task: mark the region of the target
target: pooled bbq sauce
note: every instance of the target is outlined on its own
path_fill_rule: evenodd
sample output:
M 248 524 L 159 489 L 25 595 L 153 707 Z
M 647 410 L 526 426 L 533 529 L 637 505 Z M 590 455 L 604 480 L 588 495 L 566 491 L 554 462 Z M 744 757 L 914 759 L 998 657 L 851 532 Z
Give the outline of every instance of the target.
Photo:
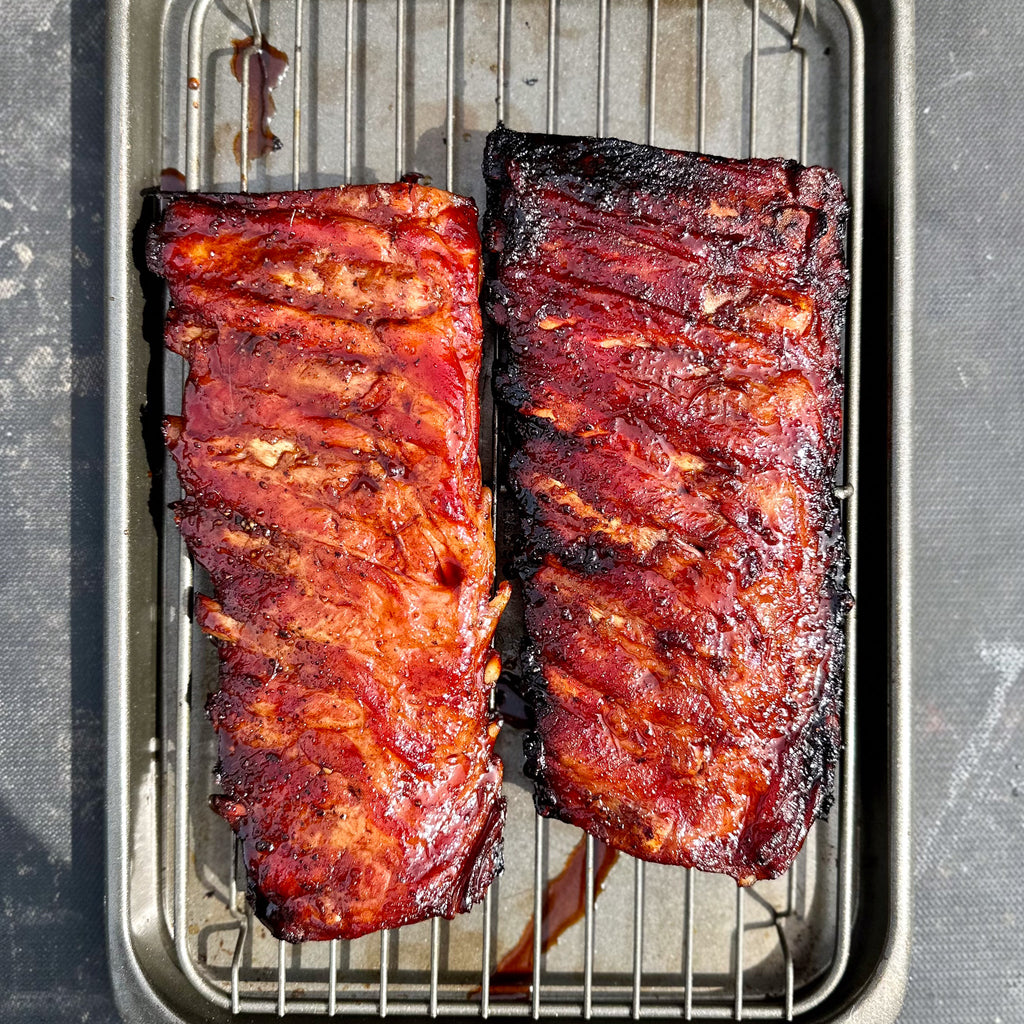
M 160 171 L 159 179 L 160 183 L 160 190 L 164 192 L 186 191 L 186 179 L 184 173 L 177 169 L 172 167 L 167 167 Z
M 268 43 L 266 36 L 262 36 L 258 52 L 249 52 L 248 123 L 248 159 L 253 160 L 281 148 L 281 140 L 270 130 L 270 121 L 275 111 L 275 106 L 271 92 L 280 82 L 288 65 L 288 56 Z M 235 52 L 231 60 L 231 71 L 240 84 L 243 80 L 243 57 L 255 43 L 253 37 L 249 36 L 243 39 L 231 41 Z M 241 131 L 234 140 L 235 159 L 241 164 Z
M 584 916 L 586 908 L 586 836 L 583 836 L 574 848 L 560 874 L 548 882 L 542 904 L 542 949 L 545 953 L 552 948 L 561 935 Z M 491 994 L 496 996 L 521 994 L 528 991 L 533 969 L 534 918 L 531 918 L 514 948 L 501 958 L 491 976 Z M 602 889 L 608 875 L 618 856 L 618 852 L 595 838 L 594 851 L 595 868 L 594 891 L 595 899 Z

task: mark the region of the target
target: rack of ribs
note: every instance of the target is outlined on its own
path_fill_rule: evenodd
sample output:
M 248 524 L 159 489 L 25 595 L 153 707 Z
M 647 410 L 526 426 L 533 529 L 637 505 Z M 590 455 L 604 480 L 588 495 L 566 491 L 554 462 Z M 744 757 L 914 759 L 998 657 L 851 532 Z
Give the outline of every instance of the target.
M 835 174 L 778 160 L 730 161 L 617 141 L 520 134 L 500 127 L 488 138 L 484 166 L 488 187 L 486 308 L 498 327 L 502 361 L 497 393 L 509 412 L 504 441 L 518 513 L 515 567 L 523 582 L 526 629 L 523 680 L 534 719 L 526 750 L 539 810 L 579 826 L 612 846 L 644 859 L 726 873 L 744 885 L 785 871 L 831 798 L 839 744 L 846 560 L 833 484 L 841 445 L 841 350 L 848 279 L 842 256 L 848 207 Z
M 185 194 L 172 199 L 148 240 L 148 264 L 170 287 L 165 343 L 190 363 L 181 416 L 166 419 L 165 434 L 184 491 L 174 516 L 193 556 L 208 571 L 214 594 L 196 599 L 196 619 L 219 646 L 219 688 L 207 705 L 219 742 L 221 788 L 210 803 L 241 838 L 251 905 L 276 936 L 293 941 L 353 936 L 469 909 L 502 866 L 501 839 L 505 810 L 488 694 L 500 667 L 490 645 L 508 585 L 494 595 L 494 546 L 478 457 L 478 381 L 481 361 L 480 248 L 473 201 L 414 184 L 395 184 L 264 195 Z

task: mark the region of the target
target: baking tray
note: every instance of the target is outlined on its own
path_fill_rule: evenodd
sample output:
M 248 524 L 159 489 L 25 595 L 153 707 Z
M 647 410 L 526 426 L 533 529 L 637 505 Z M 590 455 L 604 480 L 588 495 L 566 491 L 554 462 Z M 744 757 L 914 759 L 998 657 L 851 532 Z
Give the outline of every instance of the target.
M 577 1016 L 893 1020 L 903 997 L 909 929 L 907 709 L 909 617 L 909 314 L 912 192 L 911 11 L 909 4 L 842 0 L 172 0 L 161 5 L 120 0 L 110 4 L 109 89 L 107 518 L 108 938 L 115 993 L 124 1016 L 133 1020 L 214 1020 L 288 1015 Z M 531 924 L 540 943 L 540 898 L 581 834 L 534 816 L 514 729 L 502 733 L 510 809 L 505 872 L 481 907 L 453 922 L 430 922 L 351 942 L 289 946 L 272 939 L 240 900 L 241 874 L 230 831 L 205 807 L 216 752 L 202 704 L 216 680 L 216 657 L 190 622 L 191 593 L 205 583 L 184 552 L 165 509 L 177 492 L 154 428 L 163 412 L 179 405 L 183 366 L 161 348 L 159 301 L 146 305 L 133 259 L 146 216 L 143 195 L 159 184 L 218 190 L 265 190 L 395 178 L 410 171 L 482 201 L 482 139 L 499 118 L 515 129 L 610 135 L 730 156 L 781 155 L 836 167 L 854 205 L 849 252 L 853 279 L 847 358 L 848 393 L 842 494 L 857 608 L 849 620 L 848 713 L 837 803 L 785 878 L 740 891 L 726 879 L 620 858 L 595 904 L 534 966 L 522 984 L 499 986 L 494 964 Z M 273 93 L 276 149 L 239 161 L 235 143 L 261 127 L 259 69 L 244 41 L 265 37 L 289 62 Z M 593 887 L 593 843 L 587 843 L 588 887 Z M 484 437 L 481 455 L 490 466 L 493 439 Z

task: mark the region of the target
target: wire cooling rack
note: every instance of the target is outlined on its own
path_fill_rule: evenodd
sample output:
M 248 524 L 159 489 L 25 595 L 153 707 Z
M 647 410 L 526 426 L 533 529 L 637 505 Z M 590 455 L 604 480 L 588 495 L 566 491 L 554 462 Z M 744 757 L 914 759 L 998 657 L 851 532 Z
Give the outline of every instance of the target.
M 415 172 L 434 184 L 483 199 L 480 166 L 484 135 L 499 119 L 519 130 L 605 135 L 732 156 L 784 156 L 837 168 L 853 207 L 848 256 L 853 277 L 847 350 L 846 473 L 840 494 L 855 504 L 860 276 L 864 55 L 856 9 L 843 0 L 354 0 L 169 0 L 163 15 L 161 94 L 165 180 L 192 190 L 270 190 L 380 180 Z M 536 817 L 519 764 L 518 737 L 508 728 L 501 734 L 509 804 L 505 871 L 479 907 L 451 922 L 436 920 L 349 942 L 291 945 L 273 939 L 244 904 L 239 850 L 226 827 L 205 807 L 217 753 L 202 705 L 216 682 L 216 655 L 190 621 L 192 593 L 205 585 L 180 544 L 165 546 L 162 792 L 174 839 L 165 846 L 164 908 L 181 968 L 200 994 L 216 1007 L 247 1014 L 650 1017 L 790 1019 L 820 1004 L 839 978 L 848 958 L 856 887 L 851 868 L 856 806 L 853 788 L 854 616 L 848 622 L 847 715 L 837 803 L 828 821 L 817 824 L 795 866 L 783 879 L 738 890 L 730 880 L 621 857 L 595 904 L 595 842 L 567 826 Z M 544 889 L 580 841 L 585 842 L 584 916 L 544 953 Z M 493 973 L 500 957 L 532 927 L 532 975 L 511 987 Z M 165 403 L 169 410 L 180 404 L 181 367 L 167 355 Z M 266 152 L 250 152 L 254 135 L 267 139 Z M 855 572 L 856 536 L 848 538 Z M 176 536 L 168 517 L 163 536 Z

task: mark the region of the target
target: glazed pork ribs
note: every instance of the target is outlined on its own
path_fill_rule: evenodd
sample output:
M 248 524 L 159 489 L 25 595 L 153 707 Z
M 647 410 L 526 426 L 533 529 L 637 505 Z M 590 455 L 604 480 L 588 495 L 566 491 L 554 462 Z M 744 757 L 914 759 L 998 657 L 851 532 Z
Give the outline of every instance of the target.
M 479 239 L 473 202 L 419 185 L 397 184 L 258 196 L 186 194 L 172 200 L 149 240 L 148 265 L 170 285 L 165 344 L 190 362 L 181 416 L 167 419 L 164 432 L 185 492 L 174 513 L 192 554 L 208 570 L 215 595 L 196 600 L 197 620 L 219 645 L 219 688 L 207 705 L 219 739 L 221 793 L 210 800 L 242 840 L 250 903 L 276 936 L 291 940 L 344 938 L 470 908 L 500 869 L 504 803 L 488 696 L 499 667 L 489 645 L 508 587 L 493 596 L 494 548 L 478 457 L 478 383 L 481 355 Z
M 536 725 L 526 750 L 539 810 L 580 826 L 614 847 L 645 859 L 726 873 L 744 885 L 787 869 L 813 821 L 829 804 L 840 737 L 845 555 L 833 485 L 841 441 L 841 349 L 848 278 L 842 257 L 848 208 L 834 174 L 777 160 L 736 162 L 606 140 L 524 135 L 499 128 L 489 138 L 484 164 L 488 184 L 489 312 L 498 325 L 505 366 L 497 388 L 510 413 L 507 443 L 518 512 L 517 568 L 523 580 L 527 634 L 523 674 Z

